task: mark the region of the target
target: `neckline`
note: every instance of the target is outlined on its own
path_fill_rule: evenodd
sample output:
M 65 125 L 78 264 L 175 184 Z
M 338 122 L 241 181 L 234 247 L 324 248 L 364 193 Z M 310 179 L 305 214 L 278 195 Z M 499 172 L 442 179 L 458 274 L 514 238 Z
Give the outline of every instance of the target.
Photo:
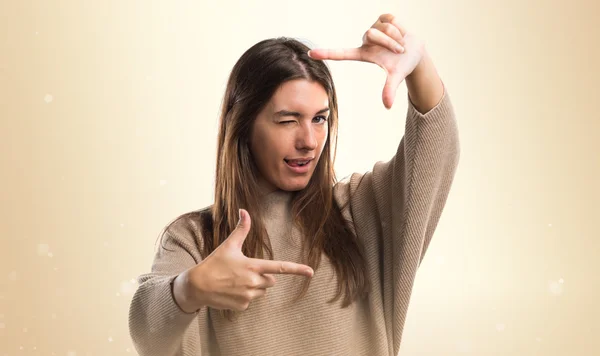
M 291 203 L 295 193 L 290 191 L 286 191 L 279 189 L 262 195 L 261 200 L 261 205 L 265 214 L 264 218 L 268 220 L 273 218 L 290 216 L 291 210 Z

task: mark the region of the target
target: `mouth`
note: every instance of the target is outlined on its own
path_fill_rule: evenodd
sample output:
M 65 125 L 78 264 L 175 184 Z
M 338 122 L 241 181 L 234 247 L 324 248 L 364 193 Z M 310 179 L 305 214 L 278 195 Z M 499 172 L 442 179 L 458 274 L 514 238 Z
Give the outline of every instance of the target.
M 287 166 L 294 172 L 300 174 L 307 173 L 313 160 L 313 158 L 302 158 L 298 159 L 284 159 L 284 162 L 285 160 Z
M 314 159 L 312 158 L 303 158 L 299 159 L 284 159 L 285 162 L 292 167 L 302 167 L 307 165 Z

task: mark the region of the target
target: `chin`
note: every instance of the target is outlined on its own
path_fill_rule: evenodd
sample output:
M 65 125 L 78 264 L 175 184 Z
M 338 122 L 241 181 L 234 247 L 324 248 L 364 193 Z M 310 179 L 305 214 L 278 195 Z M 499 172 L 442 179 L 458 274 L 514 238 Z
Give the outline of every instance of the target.
M 301 180 L 300 179 L 290 182 L 283 183 L 279 184 L 279 188 L 282 190 L 287 191 L 299 191 L 305 189 L 308 185 L 310 178 L 306 178 Z
M 300 191 L 304 189 L 309 184 L 288 184 L 280 187 L 280 189 L 291 192 Z

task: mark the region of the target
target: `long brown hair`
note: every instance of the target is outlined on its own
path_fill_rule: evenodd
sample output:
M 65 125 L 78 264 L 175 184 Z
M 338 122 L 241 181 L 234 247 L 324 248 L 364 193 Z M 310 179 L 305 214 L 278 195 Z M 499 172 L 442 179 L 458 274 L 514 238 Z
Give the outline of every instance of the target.
M 319 82 L 328 94 L 330 113 L 327 123 L 329 132 L 321 157 L 307 186 L 303 190 L 295 192 L 292 202 L 293 221 L 303 235 L 302 248 L 307 260 L 302 262 L 317 270 L 323 252 L 327 255 L 338 276 L 337 294 L 329 303 L 337 301 L 345 293 L 342 306 L 347 307 L 358 298 L 364 297 L 370 288 L 362 245 L 341 214 L 342 207 L 338 206 L 333 196 L 333 187 L 336 182 L 334 167 L 337 142 L 338 110 L 336 92 L 330 71 L 323 61 L 311 59 L 307 53 L 310 48 L 296 39 L 282 37 L 261 41 L 250 48 L 241 56 L 231 71 L 223 100 L 219 126 L 214 203 L 211 208 L 204 211 L 204 231 L 202 235 L 203 259 L 207 256 L 231 234 L 238 221 L 238 209 L 245 208 L 252 216 L 251 229 L 241 250 L 247 257 L 264 258 L 265 250 L 271 260 L 274 256 L 262 218 L 258 182 L 258 169 L 252 157 L 249 145 L 249 139 L 254 120 L 282 83 L 295 79 L 304 79 Z M 305 296 L 310 284 L 310 278 L 307 278 L 296 300 Z M 225 313 L 230 320 L 235 313 L 228 309 Z

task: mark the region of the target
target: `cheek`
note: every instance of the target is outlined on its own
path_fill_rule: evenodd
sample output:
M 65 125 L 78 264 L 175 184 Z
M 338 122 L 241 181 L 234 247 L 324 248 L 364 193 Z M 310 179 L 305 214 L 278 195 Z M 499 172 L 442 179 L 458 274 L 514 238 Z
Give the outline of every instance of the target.
M 263 167 L 271 167 L 276 166 L 285 154 L 285 140 L 283 136 L 264 132 L 262 132 L 254 136 L 253 152 L 255 157 Z

